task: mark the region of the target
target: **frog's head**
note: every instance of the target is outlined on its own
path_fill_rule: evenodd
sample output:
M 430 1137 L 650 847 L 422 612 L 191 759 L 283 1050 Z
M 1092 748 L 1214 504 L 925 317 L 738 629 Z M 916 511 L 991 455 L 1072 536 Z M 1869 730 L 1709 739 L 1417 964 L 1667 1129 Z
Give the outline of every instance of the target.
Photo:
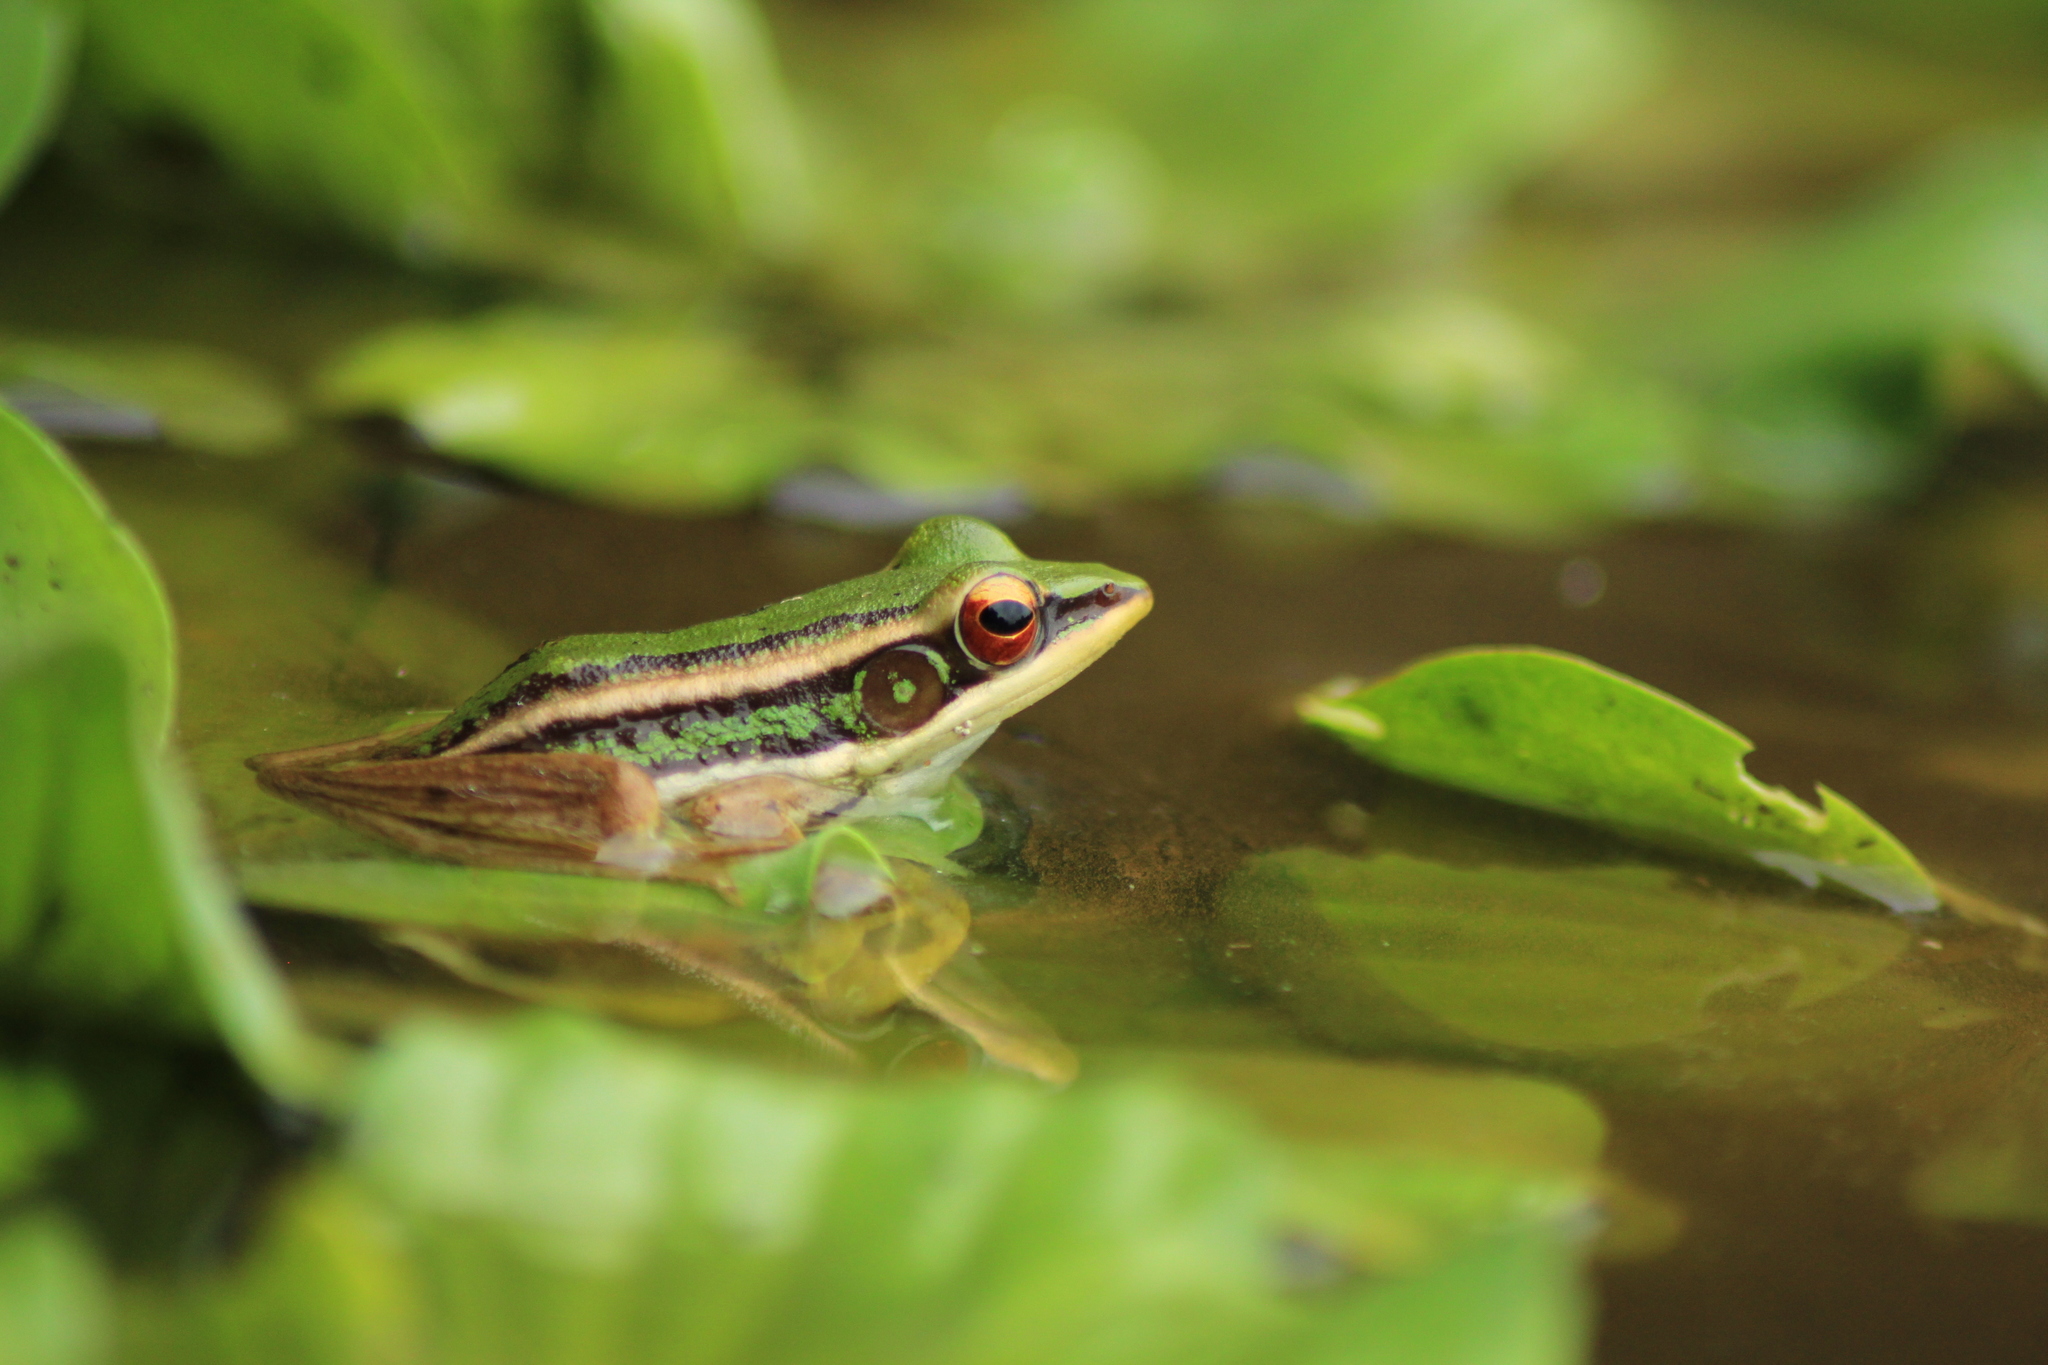
M 898 592 L 919 602 L 891 643 L 868 654 L 850 682 L 870 735 L 861 745 L 855 769 L 869 779 L 894 776 L 913 789 L 945 776 L 1004 719 L 1059 687 L 1097 659 L 1152 609 L 1152 592 L 1142 579 L 1100 564 L 1031 560 L 999 529 L 974 517 L 946 515 L 920 524 L 877 579 L 898 579 Z

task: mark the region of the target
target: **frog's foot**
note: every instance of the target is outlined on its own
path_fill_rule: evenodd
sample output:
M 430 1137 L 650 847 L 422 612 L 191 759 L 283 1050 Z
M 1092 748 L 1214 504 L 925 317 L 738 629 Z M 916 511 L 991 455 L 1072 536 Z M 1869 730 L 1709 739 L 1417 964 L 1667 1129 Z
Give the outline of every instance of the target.
M 668 826 L 651 776 L 644 769 L 603 756 L 575 753 L 492 754 L 354 762 L 340 755 L 307 762 L 307 751 L 250 760 L 264 789 L 415 852 L 465 863 L 710 880 L 716 865 L 690 856 L 696 849 L 684 841 L 659 871 L 599 863 L 599 853 L 619 840 L 658 841 Z
M 850 807 L 858 797 L 842 789 L 781 775 L 762 775 L 718 785 L 685 802 L 681 813 L 690 823 L 716 839 L 773 848 L 794 844 L 816 821 Z

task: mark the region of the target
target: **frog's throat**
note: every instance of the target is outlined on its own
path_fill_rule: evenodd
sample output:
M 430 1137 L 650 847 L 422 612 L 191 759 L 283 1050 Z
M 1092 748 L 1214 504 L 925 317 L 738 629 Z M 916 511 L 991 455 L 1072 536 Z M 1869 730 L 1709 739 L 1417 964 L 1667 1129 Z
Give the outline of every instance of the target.
M 861 790 L 872 799 L 925 797 L 939 790 L 963 760 L 981 745 L 1002 721 L 1058 688 L 1109 650 L 1153 606 L 1151 591 L 1140 589 L 1081 628 L 1057 640 L 1032 659 L 965 692 L 913 732 L 889 739 L 845 742 L 804 756 L 743 759 L 708 768 L 665 774 L 657 779 L 657 791 L 665 803 L 741 778 L 768 773 Z

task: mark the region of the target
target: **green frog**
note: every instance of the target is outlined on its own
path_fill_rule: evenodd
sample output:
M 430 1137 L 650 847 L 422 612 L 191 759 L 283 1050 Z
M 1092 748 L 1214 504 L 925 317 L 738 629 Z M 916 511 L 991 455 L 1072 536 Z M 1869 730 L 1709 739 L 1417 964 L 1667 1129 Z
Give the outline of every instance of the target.
M 1153 604 L 1143 580 L 1102 565 L 1031 560 L 998 528 L 969 516 L 943 516 L 919 525 L 883 570 L 804 594 L 740 617 L 664 633 L 573 636 L 538 646 L 442 719 L 406 731 L 249 759 L 265 789 L 416 852 L 466 863 L 726 884 L 731 859 L 789 846 L 832 819 L 907 815 L 934 818 L 956 769 L 1012 714 L 1059 687 L 1108 650 Z

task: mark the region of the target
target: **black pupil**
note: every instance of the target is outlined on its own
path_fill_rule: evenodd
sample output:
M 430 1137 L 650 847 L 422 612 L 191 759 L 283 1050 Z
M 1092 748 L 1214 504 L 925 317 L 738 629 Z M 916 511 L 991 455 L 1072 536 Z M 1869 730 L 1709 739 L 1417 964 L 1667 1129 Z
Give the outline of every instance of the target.
M 1012 636 L 1022 631 L 1032 622 L 1033 610 L 1028 604 L 1015 600 L 1001 600 L 985 606 L 979 614 L 979 622 L 984 629 L 997 636 Z

